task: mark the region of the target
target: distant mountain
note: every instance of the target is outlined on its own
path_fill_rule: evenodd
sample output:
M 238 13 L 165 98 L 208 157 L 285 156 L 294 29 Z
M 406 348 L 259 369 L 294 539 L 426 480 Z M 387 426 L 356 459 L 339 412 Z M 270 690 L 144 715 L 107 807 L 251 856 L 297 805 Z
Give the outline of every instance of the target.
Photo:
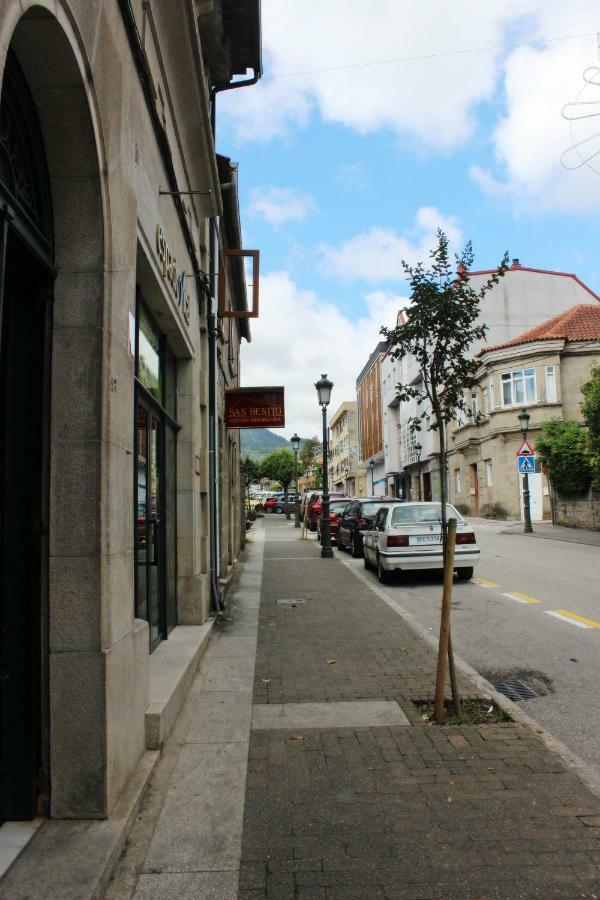
M 268 429 L 240 429 L 240 454 L 242 459 L 248 456 L 252 459 L 259 461 L 275 450 L 285 448 L 291 451 L 292 449 L 290 441 Z

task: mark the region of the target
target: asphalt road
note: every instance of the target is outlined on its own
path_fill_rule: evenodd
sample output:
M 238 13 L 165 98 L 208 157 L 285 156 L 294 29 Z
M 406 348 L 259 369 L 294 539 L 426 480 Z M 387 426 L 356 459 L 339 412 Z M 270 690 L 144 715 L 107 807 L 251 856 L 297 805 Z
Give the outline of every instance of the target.
M 600 547 L 555 540 L 531 538 L 520 534 L 502 534 L 498 525 L 486 524 L 475 529 L 482 555 L 472 582 L 454 582 L 452 629 L 455 652 L 491 681 L 522 681 L 539 695 L 520 704 L 527 713 L 600 772 Z M 442 579 L 437 573 L 407 573 L 391 586 L 381 588 L 393 596 L 429 630 L 438 634 Z M 363 560 L 352 560 L 352 565 L 363 568 Z M 370 571 L 366 576 L 378 580 Z

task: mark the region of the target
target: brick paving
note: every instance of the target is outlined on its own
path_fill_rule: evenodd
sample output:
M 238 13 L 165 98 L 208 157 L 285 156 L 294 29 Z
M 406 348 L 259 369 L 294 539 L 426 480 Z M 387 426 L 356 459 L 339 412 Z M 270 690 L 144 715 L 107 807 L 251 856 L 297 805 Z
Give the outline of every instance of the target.
M 291 536 L 284 520 L 267 520 L 254 704 L 371 699 L 397 700 L 411 722 L 409 726 L 253 731 L 250 742 L 239 898 L 341 898 L 551 898 L 600 897 L 600 801 L 530 728 L 514 722 L 485 726 L 437 727 L 424 723 L 412 701 L 433 696 L 435 653 L 404 621 L 337 560 L 321 560 L 315 544 L 278 539 Z M 304 598 L 306 602 L 295 607 L 276 605 L 277 598 Z M 461 678 L 462 696 L 478 694 L 465 677 Z

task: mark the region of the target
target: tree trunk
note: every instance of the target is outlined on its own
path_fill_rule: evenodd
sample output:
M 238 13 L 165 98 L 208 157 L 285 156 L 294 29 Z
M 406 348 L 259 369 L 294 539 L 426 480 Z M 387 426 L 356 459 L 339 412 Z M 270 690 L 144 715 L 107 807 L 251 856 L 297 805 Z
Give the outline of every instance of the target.
M 290 521 L 290 516 L 288 498 L 289 484 L 284 486 L 284 507 L 286 519 Z

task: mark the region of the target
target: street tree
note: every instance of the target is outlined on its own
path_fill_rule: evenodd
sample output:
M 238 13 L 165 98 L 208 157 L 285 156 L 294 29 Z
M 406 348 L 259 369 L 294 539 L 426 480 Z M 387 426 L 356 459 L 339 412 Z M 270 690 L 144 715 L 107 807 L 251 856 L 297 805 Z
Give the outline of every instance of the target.
M 305 440 L 300 449 L 298 456 L 299 467 L 302 472 L 308 475 L 315 475 L 315 470 L 320 462 L 322 457 L 322 443 L 316 435 Z
M 251 484 L 257 481 L 260 477 L 259 470 L 259 464 L 248 456 L 247 455 L 240 463 L 240 467 L 242 482 L 245 490 L 246 498 L 249 499 L 249 492 Z
M 295 478 L 296 473 L 294 453 L 282 447 L 282 449 L 271 452 L 262 462 L 260 468 L 261 475 L 279 483 L 284 491 L 284 500 L 286 519 L 290 518 L 288 499 L 289 486 Z
M 399 402 L 416 403 L 416 414 L 408 419 L 408 427 L 413 434 L 424 428 L 438 433 L 441 494 L 441 525 L 444 561 L 448 552 L 447 493 L 447 453 L 446 426 L 461 413 L 469 418 L 471 411 L 467 405 L 465 393 L 476 385 L 477 364 L 470 351 L 474 342 L 485 339 L 487 328 L 480 320 L 481 301 L 508 269 L 508 254 L 504 256 L 498 267 L 482 286 L 476 289 L 471 286 L 469 272 L 474 258 L 471 242 L 467 243 L 462 254 L 451 261 L 447 235 L 438 228 L 436 247 L 430 251 L 431 263 L 427 266 L 421 261 L 415 266 L 401 262 L 410 284 L 410 302 L 403 310 L 403 323 L 392 329 L 382 328 L 381 332 L 387 340 L 391 355 L 397 359 L 412 358 L 420 376 L 417 383 L 396 385 Z M 449 635 L 449 598 L 444 597 L 441 635 L 447 630 L 450 671 L 454 690 L 452 647 Z M 440 641 L 440 654 L 445 654 L 444 641 Z
M 581 405 L 581 409 L 588 431 L 590 452 L 592 459 L 596 484 L 600 483 L 600 366 L 596 366 L 592 369 L 590 380 L 583 385 L 581 389 L 584 399 Z
M 553 489 L 563 496 L 570 497 L 584 496 L 588 491 L 593 478 L 593 464 L 588 445 L 588 435 L 585 429 L 576 422 L 555 419 L 542 424 L 540 436 L 536 440 L 535 449 L 541 461 L 547 468 L 549 481 Z

